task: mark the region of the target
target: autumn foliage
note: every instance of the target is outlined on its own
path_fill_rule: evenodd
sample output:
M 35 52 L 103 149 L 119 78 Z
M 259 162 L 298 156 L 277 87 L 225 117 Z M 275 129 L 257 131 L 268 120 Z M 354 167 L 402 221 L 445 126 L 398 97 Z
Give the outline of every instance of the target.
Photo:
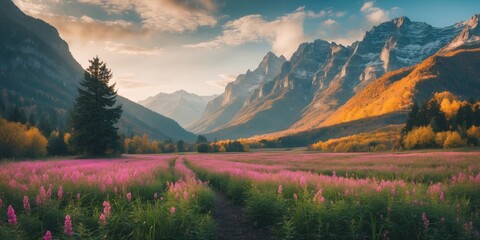
M 0 158 L 36 158 L 45 156 L 47 153 L 46 146 L 47 148 L 47 139 L 42 135 L 38 129 L 34 127 L 28 128 L 26 126 L 19 123 L 9 122 L 4 119 L 0 119 Z

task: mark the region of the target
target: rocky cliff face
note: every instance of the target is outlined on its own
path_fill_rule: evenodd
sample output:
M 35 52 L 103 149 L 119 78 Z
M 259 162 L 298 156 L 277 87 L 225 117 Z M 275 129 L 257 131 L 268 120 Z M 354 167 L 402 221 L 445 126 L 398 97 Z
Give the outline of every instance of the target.
M 206 108 L 201 118 L 190 125 L 186 128 L 194 132 L 201 133 L 209 132 L 221 127 L 232 119 L 238 111 L 243 105 L 248 96 L 259 87 L 259 85 L 273 80 L 273 79 L 280 71 L 281 65 L 287 60 L 282 56 L 278 57 L 270 51 L 262 60 L 258 66 L 253 72 L 249 70 L 244 74 L 239 75 L 236 80 L 228 84 L 225 89 L 225 92 L 208 103 Z
M 354 49 L 352 54 L 344 65 L 340 74 L 336 75 L 332 81 L 332 85 L 327 89 L 318 91 L 315 95 L 314 100 L 304 109 L 302 119 L 293 124 L 292 128 L 302 130 L 316 128 L 339 107 L 357 93 L 364 89 L 367 85 L 387 72 L 417 64 L 433 54 L 453 40 L 461 31 L 461 27 L 458 24 L 444 28 L 435 28 L 425 23 L 411 21 L 405 17 L 400 17 L 391 21 L 383 23 L 373 28 L 365 34 L 364 38 L 358 43 L 353 45 Z
M 422 22 L 413 22 L 404 16 L 376 26 L 366 33 L 363 39 L 347 47 L 319 40 L 312 43 L 303 43 L 289 61 L 283 64 L 281 72 L 273 81 L 261 84 L 259 88 L 252 93 L 234 118 L 222 128 L 213 131 L 210 135 L 220 138 L 228 138 L 245 137 L 288 129 L 287 132 L 298 132 L 320 127 L 322 122 L 326 119 L 354 95 L 361 91 L 376 79 L 388 72 L 405 67 L 412 66 L 419 63 L 448 45 L 460 41 L 462 46 L 476 42 L 475 33 L 478 20 L 474 17 L 469 21 L 460 23 L 444 28 L 436 28 Z

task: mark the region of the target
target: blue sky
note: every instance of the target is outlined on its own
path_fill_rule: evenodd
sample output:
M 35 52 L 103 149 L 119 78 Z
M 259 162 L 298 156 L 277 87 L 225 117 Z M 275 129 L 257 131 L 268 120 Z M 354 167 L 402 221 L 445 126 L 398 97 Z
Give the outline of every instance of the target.
M 400 16 L 407 16 L 413 21 L 424 21 L 436 27 L 443 27 L 468 19 L 473 15 L 480 12 L 480 0 L 436 0 L 395 1 L 387 0 L 368 1 L 354 0 L 314 0 L 308 1 L 292 0 L 113 0 L 13 0 L 27 14 L 44 20 L 57 28 L 62 36 L 68 43 L 75 58 L 85 67 L 89 59 L 97 55 L 106 62 L 113 72 L 120 94 L 136 101 L 161 92 L 172 92 L 182 89 L 202 95 L 217 94 L 222 92 L 226 83 L 235 79 L 236 75 L 243 73 L 248 69 L 254 69 L 268 51 L 272 51 L 278 55 L 291 56 L 300 43 L 320 38 L 346 45 L 362 38 L 364 33 L 373 26 Z

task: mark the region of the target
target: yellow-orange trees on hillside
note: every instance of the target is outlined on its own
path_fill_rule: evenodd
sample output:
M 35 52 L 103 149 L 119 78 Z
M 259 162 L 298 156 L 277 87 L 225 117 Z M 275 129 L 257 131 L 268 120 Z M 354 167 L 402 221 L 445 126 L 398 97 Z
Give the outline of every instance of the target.
M 436 135 L 431 126 L 420 126 L 422 127 L 415 128 L 406 135 L 403 141 L 405 148 L 409 149 L 420 148 L 430 147 L 435 145 L 435 141 Z

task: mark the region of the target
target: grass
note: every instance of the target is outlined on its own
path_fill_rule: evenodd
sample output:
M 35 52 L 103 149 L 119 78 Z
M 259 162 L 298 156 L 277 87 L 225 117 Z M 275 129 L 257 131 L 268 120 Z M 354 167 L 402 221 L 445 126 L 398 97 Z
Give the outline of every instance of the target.
M 51 232 L 54 239 L 216 239 L 217 228 L 211 213 L 215 205 L 213 187 L 222 192 L 234 203 L 243 207 L 249 222 L 256 228 L 269 228 L 276 239 L 479 239 L 480 213 L 480 152 L 416 151 L 397 153 L 324 153 L 300 152 L 265 152 L 226 154 L 150 155 L 129 155 L 119 159 L 62 160 L 26 162 L 5 162 L 0 165 L 0 219 L 0 239 L 42 239 L 47 230 Z M 8 224 L 7 208 L 11 205 L 15 210 L 17 224 Z M 66 215 L 71 216 L 73 235 L 64 234 Z M 29 201 L 30 209 L 24 206 L 25 195 Z
M 203 179 L 208 181 L 235 202 L 243 206 L 247 215 L 256 227 L 269 227 L 278 239 L 479 239 L 480 213 L 480 155 L 476 152 L 446 152 L 428 153 L 410 152 L 398 154 L 385 153 L 369 154 L 332 154 L 292 153 L 278 152 L 214 156 L 216 155 L 189 155 L 187 164 Z
M 1 164 L 0 195 L 2 202 L 0 206 L 1 218 L 7 219 L 7 209 L 10 205 L 15 209 L 17 224 L 10 224 L 3 220 L 0 224 L 0 239 L 42 239 L 47 230 L 51 232 L 54 239 L 213 239 L 215 235 L 215 223 L 210 214 L 214 200 L 213 191 L 204 183 L 198 181 L 186 167 L 182 167 L 184 161 L 179 161 L 172 155 L 161 156 L 131 156 L 122 159 L 70 160 L 12 163 Z M 70 236 L 64 232 L 65 215 L 70 215 L 74 234 Z M 29 198 L 30 209 L 24 207 L 24 196 Z M 106 212 L 105 202 L 112 208 Z M 59 194 L 61 185 L 64 194 Z M 106 216 L 103 222 L 101 218 L 102 214 Z M 42 195 L 41 186 L 45 190 Z M 36 202 L 37 197 L 42 200 Z

